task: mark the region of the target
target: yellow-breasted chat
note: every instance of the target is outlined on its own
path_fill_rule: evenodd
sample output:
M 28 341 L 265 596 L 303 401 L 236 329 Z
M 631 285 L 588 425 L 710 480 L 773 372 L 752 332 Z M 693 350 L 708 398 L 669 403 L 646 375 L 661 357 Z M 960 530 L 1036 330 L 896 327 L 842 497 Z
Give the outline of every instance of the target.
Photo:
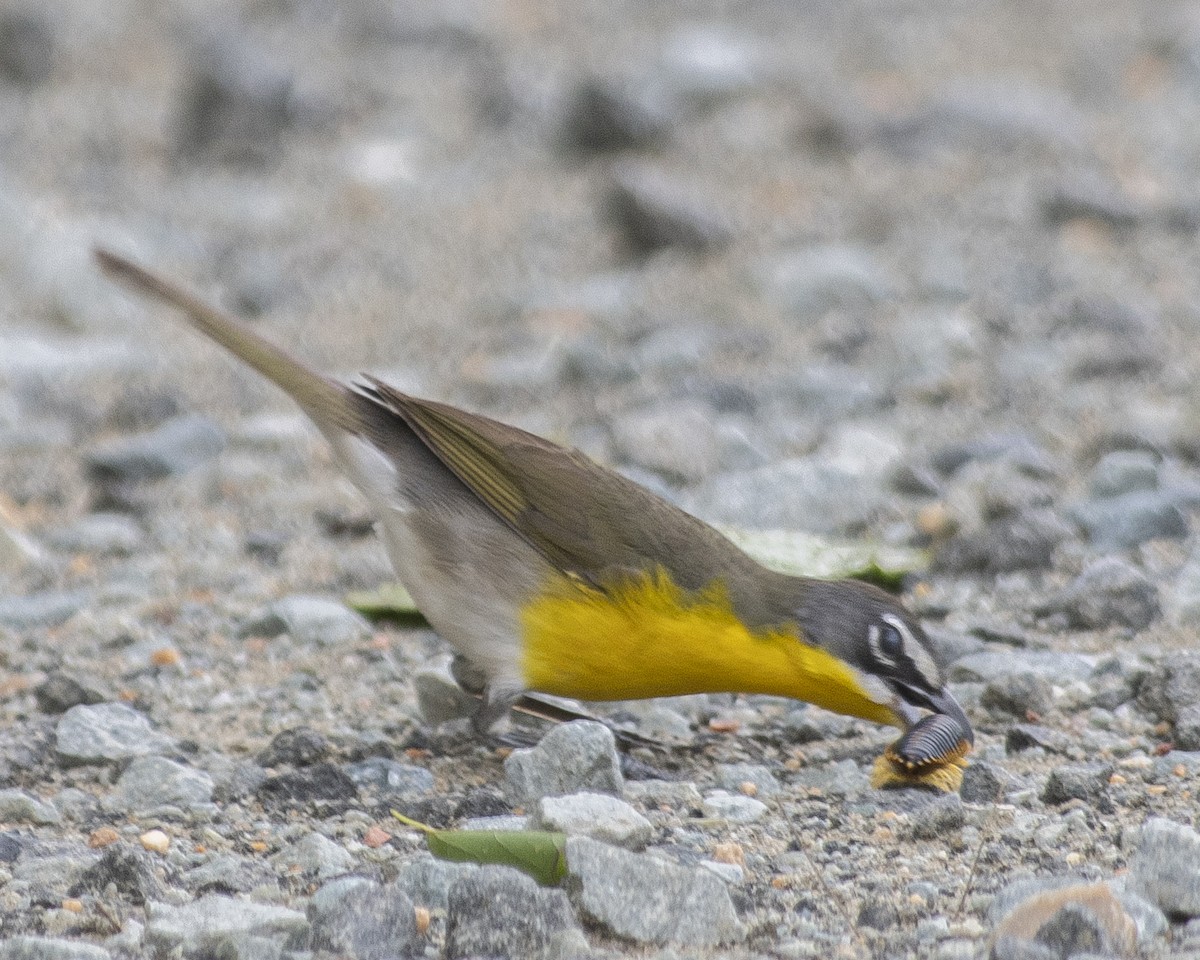
M 106 273 L 180 310 L 195 326 L 287 392 L 319 427 L 347 473 L 370 503 L 394 569 L 431 625 L 484 679 L 484 696 L 475 727 L 484 732 L 527 690 L 597 702 L 711 692 L 763 693 L 797 698 L 834 711 L 909 730 L 928 712 L 953 719 L 966 739 L 972 727 L 947 688 L 927 637 L 914 617 L 893 596 L 863 582 L 790 576 L 766 569 L 713 529 L 650 491 L 581 454 L 509 425 L 444 404 L 407 395 L 370 376 L 349 386 L 326 378 L 175 283 L 108 251 L 96 251 Z

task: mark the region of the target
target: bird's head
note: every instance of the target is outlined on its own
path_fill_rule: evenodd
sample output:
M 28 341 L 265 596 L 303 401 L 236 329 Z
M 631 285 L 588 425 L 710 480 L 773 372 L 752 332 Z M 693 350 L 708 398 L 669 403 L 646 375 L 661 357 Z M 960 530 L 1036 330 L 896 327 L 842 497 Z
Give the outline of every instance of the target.
M 934 647 L 916 619 L 896 598 L 876 587 L 854 580 L 813 581 L 796 615 L 803 633 L 855 671 L 860 685 L 871 700 L 892 710 L 904 728 L 910 728 L 928 711 L 954 718 L 961 726 L 964 738 L 973 744 L 973 730 L 960 705 L 950 693 Z

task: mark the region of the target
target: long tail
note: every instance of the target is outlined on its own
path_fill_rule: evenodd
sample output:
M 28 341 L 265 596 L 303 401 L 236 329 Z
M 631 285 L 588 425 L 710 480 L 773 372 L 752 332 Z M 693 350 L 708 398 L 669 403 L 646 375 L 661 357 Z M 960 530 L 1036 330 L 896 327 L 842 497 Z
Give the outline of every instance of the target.
M 143 294 L 164 302 L 181 311 L 193 325 L 272 381 L 287 393 L 321 426 L 354 430 L 360 426 L 351 394 L 345 387 L 313 371 L 285 351 L 259 336 L 231 316 L 205 302 L 173 282 L 105 249 L 97 248 L 93 254 L 105 273 Z

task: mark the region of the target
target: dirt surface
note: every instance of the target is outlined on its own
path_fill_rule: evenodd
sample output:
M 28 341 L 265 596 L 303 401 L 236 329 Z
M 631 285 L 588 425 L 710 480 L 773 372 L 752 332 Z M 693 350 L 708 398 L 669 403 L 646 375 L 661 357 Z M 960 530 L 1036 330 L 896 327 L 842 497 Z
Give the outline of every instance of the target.
M 288 400 L 210 344 L 100 279 L 88 253 L 99 242 L 185 279 L 321 369 L 347 377 L 366 370 L 407 389 L 517 423 L 609 462 L 710 520 L 929 546 L 934 562 L 906 591 L 940 643 L 978 735 L 976 762 L 999 777 L 944 824 L 924 797 L 869 791 L 864 776 L 893 733 L 766 698 L 714 696 L 603 709 L 648 734 L 683 734 L 679 750 L 636 754 L 630 779 L 667 778 L 706 792 L 722 785 L 722 764 L 763 764 L 778 783 L 764 818 L 740 824 L 638 793 L 665 854 L 687 864 L 722 856 L 745 865 L 730 892 L 744 938 L 691 955 L 968 957 L 988 948 L 991 897 L 1019 875 L 1076 875 L 1105 883 L 1131 863 L 1138 827 L 1151 815 L 1194 826 L 1200 725 L 1184 682 L 1200 621 L 1200 564 L 1193 519 L 1200 497 L 1200 254 L 1200 16 L 1185 2 L 598 3 L 231 0 L 219 4 L 70 1 L 0 6 L 0 678 L 0 784 L 54 804 L 58 822 L 0 815 L 23 852 L 0 867 L 0 932 L 104 943 L 113 955 L 155 955 L 145 899 L 181 905 L 206 891 L 184 879 L 215 851 L 234 851 L 248 872 L 308 831 L 347 845 L 357 872 L 387 884 L 422 847 L 369 795 L 282 810 L 236 782 L 239 764 L 277 773 L 306 763 L 255 761 L 280 732 L 317 730 L 335 767 L 382 754 L 430 770 L 435 782 L 411 808 L 443 826 L 461 822 L 481 795 L 485 813 L 505 813 L 503 755 L 421 718 L 411 677 L 443 647 L 427 629 L 383 625 L 329 643 L 261 630 L 261 610 L 293 594 L 335 599 L 390 579 L 384 552 L 358 519 L 365 506 Z M 174 741 L 175 760 L 208 773 L 218 789 L 211 809 L 154 811 L 106 805 L 125 763 L 72 765 L 54 750 L 58 705 L 34 692 L 68 674 L 101 700 L 131 703 Z M 131 844 L 154 826 L 171 835 L 155 898 L 80 888 L 65 879 L 105 825 Z M 163 476 L 144 481 L 125 454 L 116 481 L 97 479 L 95 457 L 188 414 L 204 418 L 181 446 L 159 437 Z M 300 911 L 329 875 L 270 864 L 261 881 L 223 890 Z M 1194 921 L 1162 904 L 1174 923 L 1138 939 L 1145 956 L 1199 949 Z M 594 918 L 580 923 L 596 956 L 654 954 Z M 1092 782 L 1055 794 L 1054 772 L 1092 765 Z M 437 912 L 422 951 L 442 955 L 446 915 Z M 380 848 L 361 843 L 372 823 L 395 836 Z M 1036 726 L 1032 745 L 1010 732 Z

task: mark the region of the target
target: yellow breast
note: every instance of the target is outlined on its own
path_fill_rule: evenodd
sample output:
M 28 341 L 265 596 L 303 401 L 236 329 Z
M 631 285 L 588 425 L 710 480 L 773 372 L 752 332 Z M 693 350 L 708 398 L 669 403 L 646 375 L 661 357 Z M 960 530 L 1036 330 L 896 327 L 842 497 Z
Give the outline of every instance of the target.
M 753 633 L 739 621 L 722 586 L 717 583 L 699 595 L 685 593 L 663 572 L 633 579 L 606 592 L 577 584 L 557 585 L 527 605 L 522 614 L 525 683 L 531 690 L 587 700 L 636 699 L 710 692 L 739 692 L 781 695 L 809 702 L 830 710 L 888 724 L 901 724 L 893 710 L 869 698 L 851 667 L 818 647 L 805 643 L 794 628 Z

